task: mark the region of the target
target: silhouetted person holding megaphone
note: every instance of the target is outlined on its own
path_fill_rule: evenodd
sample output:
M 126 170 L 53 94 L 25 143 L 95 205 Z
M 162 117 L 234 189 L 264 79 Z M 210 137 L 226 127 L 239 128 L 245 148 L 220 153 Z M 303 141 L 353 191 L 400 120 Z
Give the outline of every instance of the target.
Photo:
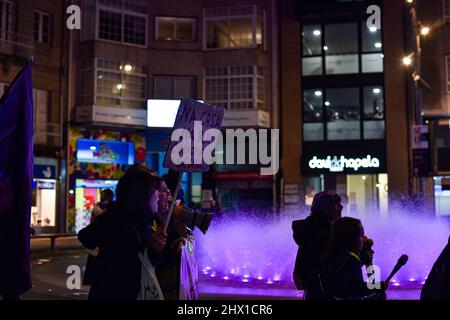
M 379 283 L 371 286 L 363 280 L 362 267 L 365 263 L 363 258 L 364 254 L 364 242 L 368 240 L 364 236 L 364 229 L 360 220 L 349 217 L 344 217 L 337 220 L 333 223 L 328 251 L 325 257 L 325 267 L 321 274 L 321 286 L 327 298 L 337 300 L 386 300 L 385 287 L 384 283 Z
M 192 230 L 196 227 L 204 233 L 206 233 L 212 218 L 212 214 L 200 213 L 192 209 L 185 206 L 183 199 L 184 193 L 181 188 L 177 195 L 172 195 L 171 191 L 176 189 L 176 185 L 180 173 L 175 171 L 170 170 L 169 173 L 163 176 L 164 181 L 161 186 L 161 196 L 160 196 L 158 217 L 155 221 L 155 229 L 166 224 L 166 220 L 170 203 L 174 196 L 176 202 L 169 223 L 167 230 L 168 236 L 166 245 L 161 255 L 159 262 L 156 266 L 156 273 L 165 299 L 172 300 L 178 300 L 180 296 L 180 287 L 181 281 L 180 277 L 181 271 L 181 248 L 189 242 L 193 240 Z

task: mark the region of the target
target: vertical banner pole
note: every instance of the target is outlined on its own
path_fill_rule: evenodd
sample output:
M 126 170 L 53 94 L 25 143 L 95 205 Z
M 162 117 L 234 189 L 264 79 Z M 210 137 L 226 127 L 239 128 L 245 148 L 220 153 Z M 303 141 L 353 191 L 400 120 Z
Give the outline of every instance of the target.
M 179 177 L 177 182 L 175 190 L 172 197 L 172 201 L 170 205 L 164 228 L 164 233 L 168 232 L 167 231 L 168 225 L 169 224 L 173 209 L 177 199 L 177 196 L 179 192 L 184 172 L 182 171 L 179 172 Z

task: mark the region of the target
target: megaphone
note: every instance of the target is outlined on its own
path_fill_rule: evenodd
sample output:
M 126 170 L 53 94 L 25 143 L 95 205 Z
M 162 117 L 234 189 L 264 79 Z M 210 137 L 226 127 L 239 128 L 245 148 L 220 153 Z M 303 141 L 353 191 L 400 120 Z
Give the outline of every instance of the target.
M 214 213 L 199 213 L 192 209 L 187 207 L 175 205 L 173 209 L 173 215 L 190 226 L 194 226 L 201 230 L 205 235 L 212 220 Z

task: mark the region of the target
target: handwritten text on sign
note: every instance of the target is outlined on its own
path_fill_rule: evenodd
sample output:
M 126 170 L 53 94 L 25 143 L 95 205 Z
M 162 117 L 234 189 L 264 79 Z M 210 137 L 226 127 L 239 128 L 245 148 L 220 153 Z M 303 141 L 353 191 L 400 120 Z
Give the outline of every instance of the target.
M 207 171 L 210 163 L 205 162 L 203 155 L 203 150 L 207 147 L 210 149 L 215 147 L 218 139 L 204 139 L 204 133 L 210 129 L 219 130 L 221 126 L 224 115 L 224 108 L 219 106 L 206 104 L 190 99 L 182 99 L 178 110 L 169 145 L 164 162 L 164 167 L 172 169 L 176 171 L 193 172 L 203 172 Z

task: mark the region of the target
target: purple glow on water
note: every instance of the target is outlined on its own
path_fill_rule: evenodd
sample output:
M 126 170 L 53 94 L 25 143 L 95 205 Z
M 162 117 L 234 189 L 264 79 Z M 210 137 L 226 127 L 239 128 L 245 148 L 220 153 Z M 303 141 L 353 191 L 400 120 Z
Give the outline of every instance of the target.
M 293 220 L 305 218 L 306 216 L 287 214 L 279 218 L 254 218 L 246 216 L 245 212 L 230 214 L 230 218 L 225 218 L 213 221 L 206 235 L 196 232 L 197 252 L 199 267 L 205 273 L 212 269 L 218 276 L 214 279 L 208 277 L 210 281 L 220 281 L 227 280 L 238 287 L 258 284 L 293 288 L 292 273 L 297 250 L 297 246 L 292 237 L 291 225 Z M 428 274 L 434 262 L 446 244 L 449 236 L 449 228 L 446 222 L 435 219 L 406 216 L 410 209 L 389 209 L 389 217 L 377 217 L 378 213 L 369 210 L 365 211 L 363 216 L 359 216 L 364 226 L 366 235 L 374 240 L 373 248 L 375 252 L 374 263 L 380 267 L 382 281 L 387 277 L 401 255 L 406 253 L 409 257 L 409 261 L 396 275 L 392 283 L 395 287 L 408 282 L 422 283 Z M 247 283 L 251 275 L 261 281 Z M 429 212 L 428 217 L 433 215 Z

